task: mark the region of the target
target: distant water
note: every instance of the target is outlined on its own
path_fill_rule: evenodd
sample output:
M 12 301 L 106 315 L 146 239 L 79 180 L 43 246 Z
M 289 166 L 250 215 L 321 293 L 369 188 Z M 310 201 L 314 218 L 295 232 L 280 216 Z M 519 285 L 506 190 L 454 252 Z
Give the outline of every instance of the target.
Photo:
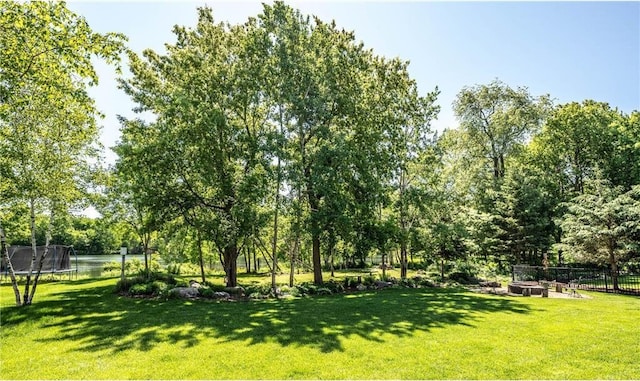
M 78 255 L 77 259 L 78 275 L 87 275 L 91 277 L 99 277 L 102 273 L 104 264 L 110 262 L 116 262 L 121 263 L 122 259 L 122 255 Z M 126 261 L 137 259 L 144 262 L 144 256 L 140 254 L 141 255 L 126 255 L 125 260 Z M 75 259 L 72 255 L 71 260 L 71 267 L 75 269 Z

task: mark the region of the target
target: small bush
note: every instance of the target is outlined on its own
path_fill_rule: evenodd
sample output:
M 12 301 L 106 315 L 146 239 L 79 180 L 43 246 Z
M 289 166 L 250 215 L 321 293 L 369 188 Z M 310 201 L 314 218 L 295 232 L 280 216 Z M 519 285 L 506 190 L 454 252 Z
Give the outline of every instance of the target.
M 295 297 L 300 296 L 301 296 L 301 294 L 299 290 L 296 286 L 291 287 L 287 286 L 282 286 L 280 289 L 282 295 L 290 295 Z
M 407 265 L 408 269 L 413 270 L 426 270 L 428 266 L 428 263 L 424 262 L 409 262 Z
M 246 294 L 251 296 L 253 294 L 258 294 L 262 296 L 273 296 L 273 291 L 271 287 L 271 284 L 265 283 L 261 283 L 259 284 L 252 284 L 248 286 L 244 287 L 245 293 Z M 224 291 L 224 287 L 223 290 L 221 291 Z
M 357 280 L 355 278 L 346 276 L 343 281 L 344 288 L 348 289 L 353 288 L 358 284 Z
M 129 294 L 134 295 L 146 295 L 151 294 L 151 288 L 149 284 L 133 284 L 129 289 Z
M 368 275 L 363 277 L 362 278 L 362 284 L 363 284 L 368 287 L 374 285 L 376 280 L 376 277 L 372 275 Z
M 121 271 L 121 262 L 113 261 L 111 262 L 105 262 L 103 265 L 103 270 L 104 272 L 117 271 Z
M 328 281 L 323 284 L 323 287 L 327 289 L 332 293 L 340 293 L 344 292 L 345 288 L 343 284 L 332 279 L 332 280 Z
M 316 295 L 330 295 L 333 293 L 329 288 L 325 287 L 317 287 L 315 291 Z
M 198 289 L 199 295 L 205 298 L 213 298 L 214 296 L 214 290 L 208 287 L 202 287 Z
M 171 263 L 166 266 L 168 272 L 174 275 L 199 275 L 201 272 L 200 268 L 198 265 L 190 263 Z
M 150 283 L 151 294 L 160 294 L 164 292 L 169 288 L 168 284 L 160 280 L 156 280 Z
M 180 264 L 175 263 L 171 263 L 166 266 L 166 269 L 169 274 L 176 275 L 180 275 L 181 271 Z
M 165 293 L 170 289 L 176 287 L 178 283 L 172 275 L 168 274 L 153 272 L 147 274 L 143 269 L 138 275 L 120 280 L 116 283 L 115 290 L 116 293 L 127 293 L 131 295 L 160 295 Z
M 456 282 L 463 284 L 473 284 L 478 283 L 478 279 L 474 276 L 470 274 L 463 272 L 452 272 L 454 273 L 449 274 L 449 279 Z

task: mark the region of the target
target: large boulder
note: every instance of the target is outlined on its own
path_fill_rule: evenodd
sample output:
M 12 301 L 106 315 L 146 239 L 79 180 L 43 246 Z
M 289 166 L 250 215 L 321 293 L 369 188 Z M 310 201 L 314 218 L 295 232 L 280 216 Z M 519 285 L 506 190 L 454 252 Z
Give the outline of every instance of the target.
M 175 296 L 181 298 L 195 298 L 199 296 L 199 292 L 197 288 L 191 287 L 177 287 L 175 288 L 174 288 L 169 291 L 170 295 Z
M 238 286 L 234 287 L 225 287 L 224 291 L 235 297 L 240 297 L 244 296 L 245 291 L 244 288 L 240 287 L 241 286 Z
M 225 300 L 230 298 L 232 296 L 227 292 L 214 292 L 213 295 L 214 298 L 219 299 L 225 299 Z
M 392 284 L 391 282 L 387 282 L 379 280 L 375 281 L 375 283 L 376 289 L 381 289 L 392 286 Z

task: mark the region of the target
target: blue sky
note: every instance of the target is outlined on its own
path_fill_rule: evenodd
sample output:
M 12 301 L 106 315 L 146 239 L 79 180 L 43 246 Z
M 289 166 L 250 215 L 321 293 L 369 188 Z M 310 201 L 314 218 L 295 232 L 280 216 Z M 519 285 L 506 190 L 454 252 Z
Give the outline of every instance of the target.
M 316 15 L 326 21 L 335 20 L 339 27 L 355 32 L 356 38 L 379 54 L 411 61 L 409 69 L 423 95 L 437 86 L 441 91 L 438 101 L 442 108 L 434 127 L 439 130 L 457 125 L 450 105 L 462 87 L 488 83 L 496 77 L 513 87 L 526 85 L 532 95 L 549 94 L 559 103 L 592 99 L 605 102 L 627 113 L 640 109 L 640 2 L 437 2 L 289 1 L 290 5 L 307 14 Z M 175 24 L 191 26 L 196 22 L 196 7 L 206 4 L 212 7 L 216 20 L 239 23 L 260 13 L 262 7 L 259 1 L 155 2 L 86 2 L 70 1 L 67 7 L 86 18 L 96 32 L 121 32 L 128 36 L 130 48 L 138 52 L 148 48 L 163 52 L 165 43 L 175 42 L 171 29 Z M 119 126 L 115 115 L 133 116 L 132 105 L 127 96 L 116 88 L 114 69 L 97 62 L 96 67 L 101 79 L 100 85 L 91 91 L 99 108 L 105 115 L 101 140 L 107 149 L 105 153 L 107 163 L 113 163 L 116 157 L 108 148 L 114 145 L 119 137 Z

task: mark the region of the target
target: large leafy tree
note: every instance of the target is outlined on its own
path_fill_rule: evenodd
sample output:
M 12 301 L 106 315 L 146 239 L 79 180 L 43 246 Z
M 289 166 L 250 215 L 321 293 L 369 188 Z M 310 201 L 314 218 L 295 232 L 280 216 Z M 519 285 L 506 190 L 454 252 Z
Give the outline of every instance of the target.
M 581 103 L 573 102 L 559 106 L 553 110 L 541 132 L 532 143 L 532 149 L 537 157 L 538 165 L 555 178 L 556 182 L 567 199 L 584 192 L 584 185 L 586 181 L 603 177 L 611 181 L 613 185 L 624 185 L 628 189 L 636 180 L 632 178 L 638 174 L 637 162 L 638 154 L 634 145 L 638 140 L 637 136 L 633 137 L 634 124 L 632 120 L 625 117 L 605 103 L 586 100 Z
M 425 175 L 432 170 L 434 156 L 430 150 L 430 123 L 440 109 L 434 103 L 438 94 L 437 89 L 426 97 L 418 96 L 415 82 L 409 80 L 405 65 L 402 70 L 391 68 L 391 72 L 399 74 L 396 78 L 389 74 L 385 77 L 391 77 L 394 85 L 387 90 L 388 95 L 394 98 L 388 109 L 391 115 L 388 121 L 391 130 L 394 135 L 392 140 L 394 156 L 396 166 L 393 170 L 395 187 L 397 191 L 396 209 L 400 232 L 400 249 L 401 277 L 406 278 L 407 274 L 408 252 L 408 243 L 410 234 L 413 228 L 418 226 L 421 213 L 421 206 L 427 203 L 425 188 L 428 182 Z
M 177 39 L 175 45 L 168 45 L 166 56 L 147 49 L 141 58 L 131 52 L 130 61 L 133 78 L 121 80 L 122 87 L 139 106 L 138 110 L 151 111 L 158 118 L 152 123 L 123 120 L 123 139 L 118 148 L 121 164 L 133 159 L 135 168 L 152 160 L 156 163 L 142 170 L 149 172 L 137 180 L 152 179 L 152 184 L 140 184 L 138 191 L 142 192 L 145 185 L 157 188 L 150 197 L 141 198 L 168 220 L 179 216 L 204 236 L 200 238 L 215 242 L 222 255 L 228 286 L 237 286 L 237 271 L 238 243 L 250 233 L 255 220 L 256 206 L 263 201 L 267 190 L 267 166 L 266 146 L 271 128 L 268 124 L 269 108 L 265 105 L 260 78 L 264 77 L 263 52 L 252 37 L 255 21 L 235 26 L 214 23 L 211 8 L 200 8 L 197 26 L 192 29 L 178 27 L 174 29 Z M 144 153 L 147 149 L 154 154 L 153 159 Z
M 547 253 L 552 243 L 552 239 L 557 228 L 554 222 L 555 213 L 558 200 L 554 198 L 543 172 L 535 168 L 522 163 L 518 163 L 514 166 L 517 170 L 508 173 L 498 195 L 496 205 L 496 221 L 500 232 L 497 236 L 500 240 L 502 249 L 508 257 L 509 263 L 520 263 L 541 264 L 545 253 Z
M 422 99 L 418 96 L 415 83 L 408 76 L 407 63 L 378 57 L 355 41 L 353 33 L 337 29 L 335 23 L 327 23 L 304 16 L 279 1 L 272 6 L 266 6 L 260 20 L 273 44 L 275 72 L 284 91 L 280 92 L 280 103 L 284 105 L 287 118 L 290 122 L 287 134 L 288 161 L 286 166 L 287 182 L 305 201 L 307 213 L 306 225 L 311 236 L 314 279 L 316 283 L 322 282 L 320 243 L 323 231 L 342 231 L 349 238 L 361 258 L 370 248 L 368 235 L 365 231 L 375 224 L 375 213 L 393 176 L 408 168 L 408 160 L 417 156 L 415 148 L 428 130 L 428 123 L 436 110 L 432 105 L 437 91 Z
M 151 252 L 151 245 L 156 233 L 162 226 L 162 220 L 147 203 L 148 194 L 146 191 L 149 184 L 145 179 L 141 179 L 137 177 L 148 175 L 146 171 L 127 165 L 137 163 L 137 160 L 119 161 L 117 168 L 107 173 L 106 192 L 103 203 L 99 209 L 104 218 L 114 224 L 125 223 L 130 231 L 134 233 L 141 248 L 144 256 L 145 272 L 149 276 L 149 256 Z M 133 149 L 133 147 L 124 145 L 115 150 Z
M 360 58 L 353 44 L 353 34 L 337 31 L 334 25 L 324 23 L 317 19 L 313 21 L 278 1 L 273 7 L 266 6 L 260 20 L 273 42 L 272 50 L 276 55 L 274 62 L 275 70 L 282 79 L 282 87 L 288 89 L 280 94 L 280 102 L 285 104 L 288 119 L 296 122 L 289 125 L 288 138 L 289 164 L 287 168 L 287 180 L 305 202 L 308 211 L 306 223 L 312 239 L 312 260 L 314 271 L 314 282 L 322 283 L 320 240 L 323 229 L 335 218 L 333 211 L 344 209 L 345 201 L 344 185 L 348 177 L 349 131 L 345 128 L 347 123 L 354 122 L 353 113 L 357 96 L 356 88 L 362 83 L 354 70 L 354 61 Z
M 31 265 L 27 275 L 22 304 L 30 305 L 35 293 L 42 262 L 36 263 L 35 217 L 40 208 L 49 212 L 52 228 L 56 213 L 63 212 L 76 202 L 84 198 L 83 191 L 87 186 L 88 174 L 99 153 L 97 119 L 99 114 L 86 90 L 88 86 L 95 84 L 98 79 L 91 60 L 95 56 L 101 57 L 112 63 L 118 61 L 124 37 L 117 34 L 97 34 L 91 30 L 85 20 L 68 10 L 64 2 L 1 2 L 0 7 L 0 48 L 3 53 L 0 57 L 0 163 L 0 182 L 10 185 L 0 185 L 3 198 L 16 205 L 27 204 L 30 210 L 31 242 L 33 249 Z M 51 236 L 50 228 L 45 243 L 47 249 Z
M 585 184 L 585 193 L 574 198 L 568 204 L 568 210 L 562 221 L 564 236 L 562 247 L 577 260 L 609 266 L 612 273 L 614 289 L 618 289 L 618 281 L 617 274 L 621 263 L 638 254 L 640 247 L 638 239 L 640 235 L 640 186 L 636 185 L 629 191 L 623 194 L 619 188 L 613 188 L 605 181 L 592 181 Z
M 520 87 L 515 90 L 497 79 L 486 85 L 478 85 L 471 87 L 466 87 L 461 90 L 453 104 L 455 115 L 459 119 L 461 128 L 467 134 L 470 144 L 469 149 L 473 151 L 478 158 L 485 158 L 489 160 L 495 179 L 504 178 L 506 171 L 506 160 L 508 156 L 518 150 L 525 141 L 539 130 L 550 105 L 549 96 L 532 97 L 527 89 Z

